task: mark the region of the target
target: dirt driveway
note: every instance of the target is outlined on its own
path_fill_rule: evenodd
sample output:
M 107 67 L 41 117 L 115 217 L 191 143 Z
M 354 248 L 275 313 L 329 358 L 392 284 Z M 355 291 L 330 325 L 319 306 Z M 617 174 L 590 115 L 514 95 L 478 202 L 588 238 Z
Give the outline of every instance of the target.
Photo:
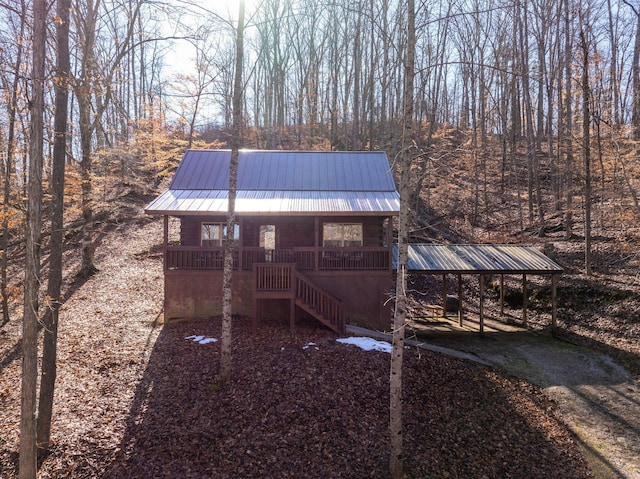
M 414 345 L 492 365 L 518 377 L 524 378 L 540 387 L 558 403 L 567 424 L 574 434 L 592 468 L 595 477 L 599 479 L 621 478 L 626 479 L 640 479 L 640 386 L 627 371 L 607 356 L 551 337 L 547 334 L 528 331 L 513 331 L 508 331 L 480 334 L 437 334 L 422 340 L 408 341 Z

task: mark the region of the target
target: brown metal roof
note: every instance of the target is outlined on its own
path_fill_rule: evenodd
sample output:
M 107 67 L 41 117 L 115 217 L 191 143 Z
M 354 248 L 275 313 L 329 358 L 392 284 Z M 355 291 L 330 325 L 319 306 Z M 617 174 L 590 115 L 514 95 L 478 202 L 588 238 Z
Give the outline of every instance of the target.
M 409 244 L 408 271 L 430 273 L 457 273 L 461 274 L 484 273 L 541 274 L 548 274 L 561 273 L 564 269 L 534 247 L 517 245 L 509 245 L 467 244 L 463 245 L 449 244 L 444 245 L 426 244 Z M 397 245 L 394 245 L 393 267 L 397 270 Z
M 316 214 L 325 213 L 341 215 L 355 214 L 397 214 L 399 210 L 399 198 L 385 152 L 341 152 L 241 150 L 239 156 L 236 214 Z M 230 154 L 230 150 L 188 150 L 176 172 L 169 189 L 145 208 L 148 214 L 190 215 L 223 214 L 227 212 L 227 204 Z

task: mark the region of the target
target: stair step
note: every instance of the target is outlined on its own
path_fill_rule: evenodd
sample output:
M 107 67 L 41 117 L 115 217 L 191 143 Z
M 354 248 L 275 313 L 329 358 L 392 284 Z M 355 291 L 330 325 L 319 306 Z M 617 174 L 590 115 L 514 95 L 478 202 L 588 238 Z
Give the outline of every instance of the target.
M 299 307 L 311 315 L 323 324 L 328 327 L 332 330 L 339 334 L 344 334 L 343 327 L 338 324 L 333 322 L 328 318 L 307 303 L 296 297 L 295 303 Z

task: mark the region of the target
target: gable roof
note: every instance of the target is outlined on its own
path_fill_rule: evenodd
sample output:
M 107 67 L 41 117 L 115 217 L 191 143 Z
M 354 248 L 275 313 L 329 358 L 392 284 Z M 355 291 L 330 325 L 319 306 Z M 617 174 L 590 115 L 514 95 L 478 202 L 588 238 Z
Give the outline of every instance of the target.
M 399 198 L 385 152 L 262 151 L 258 150 L 241 150 L 239 154 L 236 210 L 237 214 L 384 214 L 396 214 L 399 210 Z M 150 214 L 189 215 L 226 214 L 229 178 L 230 150 L 188 150 L 178 168 L 168 190 L 147 206 L 145 211 Z

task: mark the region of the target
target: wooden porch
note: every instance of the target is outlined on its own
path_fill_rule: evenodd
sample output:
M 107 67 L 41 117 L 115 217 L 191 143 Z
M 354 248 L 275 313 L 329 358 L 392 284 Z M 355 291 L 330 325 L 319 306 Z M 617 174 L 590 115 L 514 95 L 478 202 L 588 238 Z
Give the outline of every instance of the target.
M 315 247 L 297 247 L 290 249 L 268 249 L 257 247 L 239 247 L 234 252 L 234 271 L 251 271 L 255 264 L 295 264 L 296 271 L 378 271 L 391 270 L 390 251 L 387 247 L 333 248 Z M 182 246 L 166 246 L 165 259 L 165 269 L 208 270 L 223 270 L 224 248 L 214 247 Z

